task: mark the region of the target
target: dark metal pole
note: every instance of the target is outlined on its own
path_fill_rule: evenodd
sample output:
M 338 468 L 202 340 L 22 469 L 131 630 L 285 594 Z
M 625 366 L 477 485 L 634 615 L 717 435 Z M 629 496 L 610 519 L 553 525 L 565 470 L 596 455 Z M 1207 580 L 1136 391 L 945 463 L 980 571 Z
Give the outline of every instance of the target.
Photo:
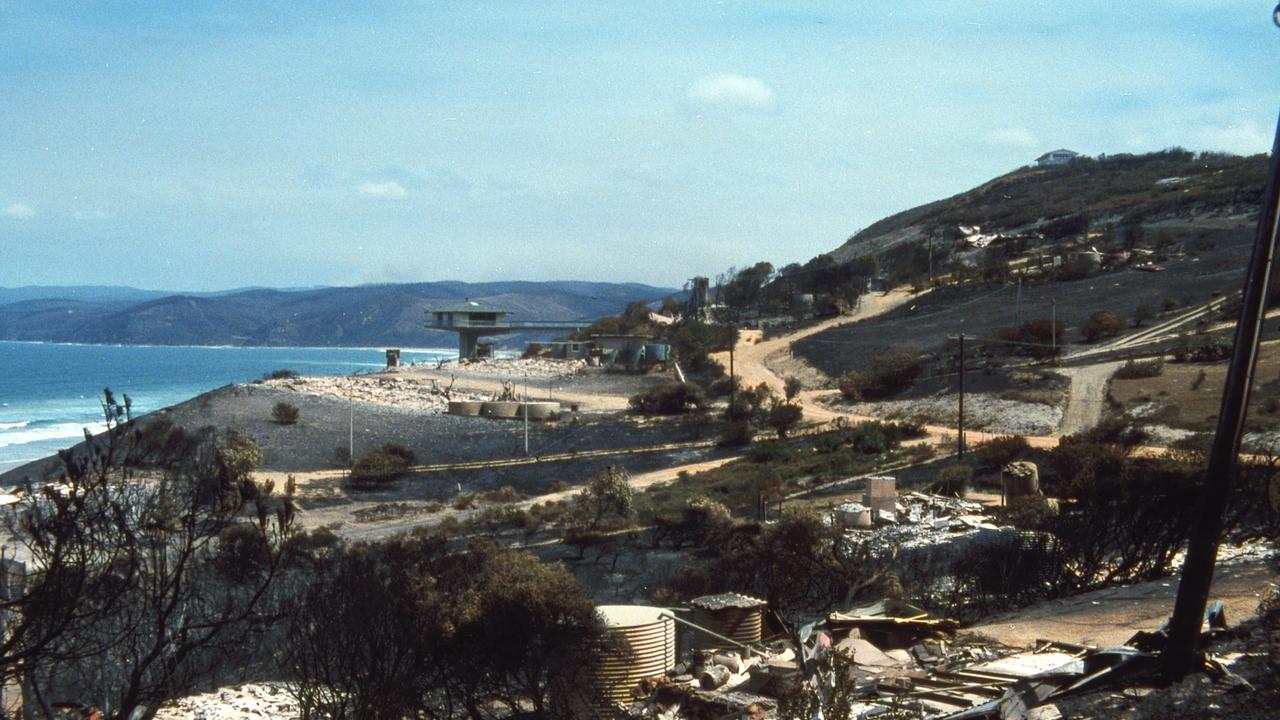
M 1198 513 L 1188 541 L 1188 549 L 1162 660 L 1165 679 L 1176 680 L 1198 669 L 1197 645 L 1211 584 L 1222 527 L 1222 520 L 1232 480 L 1238 468 L 1238 454 L 1256 360 L 1277 243 L 1277 191 L 1280 186 L 1280 126 L 1278 122 L 1271 155 L 1269 178 L 1260 215 L 1255 244 L 1246 277 L 1241 312 L 1235 331 L 1233 352 L 1220 406 L 1219 419 L 1202 485 Z

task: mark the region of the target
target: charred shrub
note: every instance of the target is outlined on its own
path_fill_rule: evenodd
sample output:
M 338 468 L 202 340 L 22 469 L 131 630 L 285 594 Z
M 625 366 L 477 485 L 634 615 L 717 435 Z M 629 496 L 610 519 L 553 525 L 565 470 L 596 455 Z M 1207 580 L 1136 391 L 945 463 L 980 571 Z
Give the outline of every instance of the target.
M 351 470 L 350 481 L 353 486 L 360 489 L 371 488 L 395 479 L 403 474 L 413 465 L 415 458 L 414 453 L 407 447 L 393 443 L 388 443 L 369 452 L 358 460 Z
M 848 401 L 872 400 L 881 399 L 893 396 L 907 389 L 922 374 L 922 366 L 916 353 L 906 349 L 894 349 L 872 356 L 867 371 L 852 371 L 843 376 L 839 382 L 839 388 L 843 397 Z
M 281 425 L 292 425 L 297 423 L 300 412 L 296 406 L 286 402 L 279 402 L 272 408 L 272 417 L 274 422 Z
M 1025 457 L 1030 451 L 1030 445 L 1023 436 L 1001 436 L 980 444 L 974 449 L 973 455 L 982 467 L 998 468 Z

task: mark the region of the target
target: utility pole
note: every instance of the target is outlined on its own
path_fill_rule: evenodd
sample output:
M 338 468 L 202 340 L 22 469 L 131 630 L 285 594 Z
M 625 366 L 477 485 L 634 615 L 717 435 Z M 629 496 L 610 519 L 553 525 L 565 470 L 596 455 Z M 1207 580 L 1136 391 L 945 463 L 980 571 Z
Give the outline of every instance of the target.
M 1238 469 L 1238 455 L 1269 291 L 1269 284 L 1280 238 L 1277 213 L 1280 189 L 1280 126 L 1278 122 L 1271 155 L 1269 178 L 1243 294 L 1243 304 L 1235 330 L 1233 351 L 1223 392 L 1218 420 L 1206 472 L 1202 481 L 1197 514 L 1191 532 L 1168 635 L 1161 657 L 1164 676 L 1172 682 L 1199 668 L 1201 660 L 1197 650 L 1203 616 L 1211 587 L 1223 522 L 1222 518 L 1233 478 Z M 1280 26 L 1280 10 L 1278 6 L 1275 19 Z
M 1017 279 L 1017 285 L 1015 303 L 1015 328 L 1021 327 L 1020 310 L 1022 290 L 1022 277 L 1020 274 Z
M 934 280 L 933 261 L 933 243 L 935 230 L 930 230 L 928 238 L 928 273 L 931 286 Z
M 959 346 L 959 392 L 958 415 L 958 434 L 957 459 L 963 459 L 965 450 L 964 400 L 965 392 L 965 352 L 964 348 L 965 338 L 963 333 L 958 336 Z
M 529 430 L 528 407 L 528 376 L 526 373 L 525 380 L 523 409 L 524 439 L 524 453 L 527 458 L 529 454 Z
M 1056 297 L 1051 302 L 1051 336 L 1052 360 L 1055 365 L 1057 364 L 1057 338 L 1056 315 Z

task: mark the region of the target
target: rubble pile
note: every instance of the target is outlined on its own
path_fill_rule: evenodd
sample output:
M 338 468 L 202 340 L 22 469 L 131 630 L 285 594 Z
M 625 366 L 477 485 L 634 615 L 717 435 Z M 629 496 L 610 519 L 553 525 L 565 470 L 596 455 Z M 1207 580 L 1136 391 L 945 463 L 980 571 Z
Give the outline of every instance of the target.
M 269 683 L 259 683 L 220 688 L 212 692 L 181 698 L 161 708 L 156 715 L 156 720 L 292 720 L 300 716 L 299 706 L 291 694 L 282 686 Z
M 870 510 L 863 503 L 848 503 L 834 507 L 834 520 L 843 523 L 850 537 L 871 538 L 877 548 L 897 549 L 899 555 L 949 556 L 983 544 L 1019 535 L 1021 531 L 1013 527 L 993 525 L 981 504 L 957 498 L 911 492 L 899 495 L 892 512 L 878 510 L 872 514 L 870 525 L 858 523 L 858 517 Z
M 1064 716 L 1057 703 L 1070 704 L 1083 694 L 1125 688 L 1126 693 L 1144 693 L 1159 684 L 1159 650 L 1165 640 L 1164 629 L 1138 633 L 1125 645 L 1106 649 L 1042 640 L 1032 648 L 1019 650 L 974 639 L 957 641 L 955 621 L 934 617 L 902 601 L 884 600 L 876 604 L 829 615 L 825 621 L 800 628 L 791 637 L 747 645 L 737 650 L 698 653 L 663 676 L 646 680 L 633 691 L 638 701 L 625 712 L 626 717 L 671 720 L 735 717 L 759 719 L 777 717 L 780 704 L 807 697 L 815 717 L 843 716 L 858 720 L 907 717 L 947 720 L 1052 720 Z M 1239 652 L 1223 658 L 1206 657 L 1205 674 L 1189 681 L 1201 686 L 1214 684 L 1240 693 L 1253 687 L 1229 668 Z M 1206 642 L 1223 635 L 1225 625 L 1219 604 L 1206 613 Z
M 578 374 L 588 363 L 581 359 L 515 358 L 484 358 L 470 361 L 464 361 L 448 367 L 457 370 L 460 374 L 471 375 L 498 376 L 508 378 L 523 377 L 542 379 L 569 377 Z
M 487 400 L 489 395 L 452 390 L 446 397 L 446 384 L 433 379 L 422 379 L 386 373 L 379 374 L 349 377 L 321 377 L 305 376 L 263 381 L 262 385 L 281 390 L 333 398 L 347 401 L 395 406 L 402 409 L 425 413 L 442 414 L 446 412 L 449 399 L 458 400 Z

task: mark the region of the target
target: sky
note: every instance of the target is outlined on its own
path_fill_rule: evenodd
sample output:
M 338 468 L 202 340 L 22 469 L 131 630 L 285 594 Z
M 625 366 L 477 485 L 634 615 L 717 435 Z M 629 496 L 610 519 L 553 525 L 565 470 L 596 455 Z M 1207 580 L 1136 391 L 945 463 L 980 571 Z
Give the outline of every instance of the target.
M 1280 102 L 1280 29 L 1271 23 L 1272 3 L 1251 0 L 1013 1 L 665 2 L 301 2 L 185 0 L 181 3 L 0 0 L 0 286 L 114 284 L 172 291 L 450 280 L 601 280 L 679 287 L 688 278 L 767 260 L 779 266 L 812 258 L 886 215 L 968 189 L 1060 146 L 1088 154 L 1155 151 L 1173 146 L 1245 154 L 1269 152 Z

